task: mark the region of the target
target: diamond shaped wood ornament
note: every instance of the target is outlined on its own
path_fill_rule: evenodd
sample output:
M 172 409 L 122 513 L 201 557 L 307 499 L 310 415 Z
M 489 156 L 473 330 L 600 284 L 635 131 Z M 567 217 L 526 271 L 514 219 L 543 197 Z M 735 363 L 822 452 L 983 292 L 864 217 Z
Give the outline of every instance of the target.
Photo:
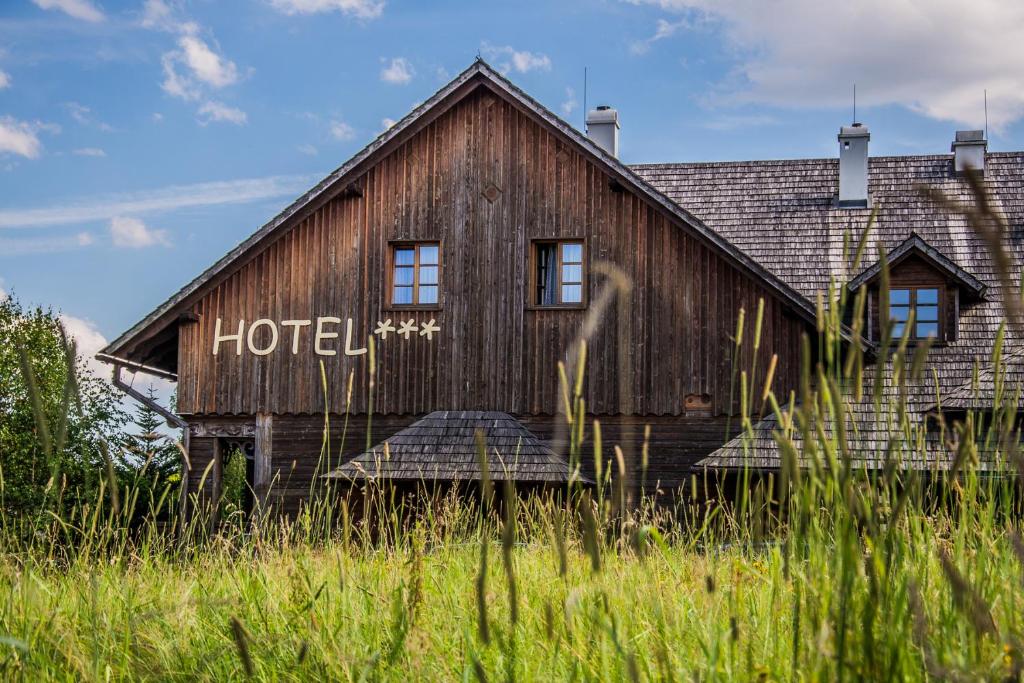
M 502 192 L 492 181 L 483 189 L 482 194 L 492 205 L 500 196 Z

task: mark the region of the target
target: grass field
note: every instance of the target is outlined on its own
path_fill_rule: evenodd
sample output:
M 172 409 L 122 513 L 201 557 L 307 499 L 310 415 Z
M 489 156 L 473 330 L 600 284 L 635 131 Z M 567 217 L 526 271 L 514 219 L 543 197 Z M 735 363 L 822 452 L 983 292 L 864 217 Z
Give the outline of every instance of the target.
M 660 537 L 651 527 L 601 532 L 597 543 L 584 532 L 563 535 L 557 506 L 535 499 L 519 506 L 511 541 L 506 520 L 477 526 L 478 516 L 457 503 L 441 504 L 427 521 L 370 541 L 357 533 L 314 542 L 297 526 L 248 536 L 226 534 L 202 544 L 177 545 L 156 534 L 130 545 L 116 532 L 93 531 L 96 546 L 75 556 L 5 553 L 0 568 L 0 668 L 6 679 L 101 680 L 147 679 L 257 679 L 518 680 L 839 680 L 1016 679 L 1021 666 L 1022 557 L 988 505 L 976 501 L 970 514 L 908 514 L 876 538 L 857 532 L 843 514 L 811 518 L 799 544 L 772 540 L 706 544 L 695 536 Z

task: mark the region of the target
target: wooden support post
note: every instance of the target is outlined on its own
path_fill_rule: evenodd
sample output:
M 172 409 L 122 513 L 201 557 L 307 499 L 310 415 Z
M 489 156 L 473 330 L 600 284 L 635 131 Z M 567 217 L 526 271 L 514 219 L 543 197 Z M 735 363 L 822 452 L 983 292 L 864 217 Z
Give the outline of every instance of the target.
M 273 419 L 271 414 L 263 413 L 257 413 L 256 420 L 253 484 L 259 506 L 265 507 L 269 501 L 272 472 L 272 425 Z
M 183 431 L 181 446 L 184 452 L 182 456 L 181 480 L 179 486 L 179 510 L 182 526 L 188 522 L 190 514 L 189 501 L 190 485 L 189 485 L 191 473 L 190 468 L 189 450 L 190 446 L 190 430 L 187 426 Z
M 215 439 L 213 446 L 213 464 L 209 474 L 210 484 L 210 491 L 209 500 L 204 502 L 209 506 L 209 519 L 210 531 L 213 532 L 217 527 L 220 502 L 223 488 L 222 484 L 224 459 L 224 448 L 220 439 Z

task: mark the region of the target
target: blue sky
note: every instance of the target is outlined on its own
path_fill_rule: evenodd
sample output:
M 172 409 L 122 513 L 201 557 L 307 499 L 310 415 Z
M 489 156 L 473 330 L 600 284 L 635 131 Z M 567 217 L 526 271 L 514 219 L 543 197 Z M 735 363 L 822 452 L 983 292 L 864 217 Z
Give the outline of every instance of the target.
M 588 103 L 610 103 L 621 111 L 621 156 L 627 163 L 836 155 L 838 127 L 850 120 L 852 83 L 858 84 L 858 117 L 872 128 L 871 154 L 947 153 L 955 129 L 984 124 L 983 90 L 988 89 L 990 150 L 1024 149 L 1024 2 L 976 0 L 968 11 L 956 0 L 774 0 L 590 0 L 495 2 L 368 0 L 4 0 L 0 9 L 0 290 L 62 310 L 86 350 L 118 335 L 416 105 L 481 55 L 548 107 L 581 126 L 584 66 L 589 69 Z

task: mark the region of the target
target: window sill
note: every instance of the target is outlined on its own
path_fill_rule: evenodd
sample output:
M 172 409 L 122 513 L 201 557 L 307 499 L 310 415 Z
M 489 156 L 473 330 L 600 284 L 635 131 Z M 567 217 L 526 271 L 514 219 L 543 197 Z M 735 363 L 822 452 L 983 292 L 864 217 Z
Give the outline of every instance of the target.
M 394 304 L 382 307 L 381 312 L 437 312 L 443 310 L 442 305 L 397 305 Z
M 954 340 L 938 340 L 930 342 L 930 348 L 942 348 L 956 342 Z M 916 348 L 926 343 L 926 340 L 912 340 L 907 343 L 908 348 Z M 890 342 L 890 347 L 894 348 L 898 346 L 901 340 L 897 338 L 893 338 Z M 874 342 L 877 345 L 881 345 L 882 341 L 881 339 L 875 339 Z
M 527 304 L 525 307 L 526 310 L 536 311 L 559 310 L 585 310 L 588 304 L 584 303 L 582 304 L 570 304 L 548 305 L 543 305 Z

